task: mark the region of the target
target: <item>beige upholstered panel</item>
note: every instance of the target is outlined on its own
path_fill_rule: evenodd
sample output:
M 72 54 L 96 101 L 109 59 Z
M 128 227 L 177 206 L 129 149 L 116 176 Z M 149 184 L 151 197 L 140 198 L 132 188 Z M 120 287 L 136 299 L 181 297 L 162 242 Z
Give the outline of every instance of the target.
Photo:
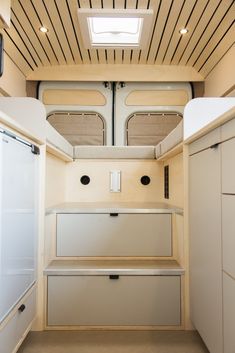
M 137 90 L 132 92 L 127 96 L 125 103 L 128 106 L 185 106 L 189 99 L 187 92 L 182 90 L 173 91 L 165 90 L 148 90 L 148 91 Z
M 44 104 L 49 105 L 68 105 L 89 106 L 101 106 L 106 105 L 106 99 L 102 93 L 98 91 L 94 90 L 89 90 L 67 89 L 47 89 L 49 90 L 44 90 L 43 94 L 43 98 L 42 100 Z
M 49 123 L 69 142 L 74 146 L 79 145 L 104 145 L 105 141 L 105 129 L 104 122 L 102 118 L 99 114 L 93 113 L 82 113 L 56 112 L 53 114 L 51 114 L 48 118 Z
M 178 124 L 182 118 L 179 114 L 175 113 L 164 114 L 160 113 L 138 113 L 133 115 L 128 119 L 127 126 L 126 134 L 127 138 L 127 145 L 137 146 L 146 145 L 156 145 L 166 137 Z

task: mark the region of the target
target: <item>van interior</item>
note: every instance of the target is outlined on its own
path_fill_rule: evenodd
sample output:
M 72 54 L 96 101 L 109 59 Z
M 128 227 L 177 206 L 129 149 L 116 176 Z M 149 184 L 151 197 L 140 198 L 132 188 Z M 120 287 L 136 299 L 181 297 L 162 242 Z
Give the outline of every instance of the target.
M 230 0 L 0 0 L 0 353 L 138 353 L 235 353 L 235 69 L 235 2 Z

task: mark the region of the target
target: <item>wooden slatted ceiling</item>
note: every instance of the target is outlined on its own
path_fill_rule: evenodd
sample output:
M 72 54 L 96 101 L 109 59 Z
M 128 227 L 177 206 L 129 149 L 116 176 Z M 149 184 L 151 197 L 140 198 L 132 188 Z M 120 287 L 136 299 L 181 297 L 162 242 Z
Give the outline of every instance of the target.
M 26 76 L 33 70 L 41 66 L 85 64 L 133 64 L 182 65 L 192 66 L 205 77 L 209 74 L 213 68 L 231 47 L 234 43 L 235 33 L 234 23 L 235 15 L 235 2 L 231 0 L 12 0 L 12 13 L 10 29 L 5 29 L 5 51 Z M 78 7 L 85 8 L 150 9 L 154 10 L 153 26 L 150 38 L 144 50 L 116 49 L 92 49 L 88 50 L 84 48 L 77 15 Z M 190 31 L 184 36 L 179 35 L 179 28 L 187 27 Z M 42 24 L 50 30 L 45 34 L 38 31 Z

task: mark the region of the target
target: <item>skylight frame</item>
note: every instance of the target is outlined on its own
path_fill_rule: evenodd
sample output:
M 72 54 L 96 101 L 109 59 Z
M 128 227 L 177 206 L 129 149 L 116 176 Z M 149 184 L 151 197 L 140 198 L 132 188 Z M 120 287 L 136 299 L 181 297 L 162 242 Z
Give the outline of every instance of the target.
M 152 27 L 153 10 L 149 9 L 148 10 L 136 9 L 82 9 L 78 9 L 78 16 L 80 28 L 85 49 L 144 49 L 147 45 L 150 38 L 150 31 Z M 142 19 L 141 28 L 141 32 L 139 36 L 139 43 L 130 43 L 126 42 L 118 43 L 93 43 L 92 40 L 89 25 L 89 17 L 98 18 L 138 18 Z

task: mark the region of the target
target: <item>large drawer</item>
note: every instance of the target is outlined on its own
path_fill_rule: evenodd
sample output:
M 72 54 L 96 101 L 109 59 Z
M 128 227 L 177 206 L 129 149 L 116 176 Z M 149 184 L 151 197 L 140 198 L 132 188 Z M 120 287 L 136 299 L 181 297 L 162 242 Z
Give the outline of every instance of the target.
M 35 288 L 29 296 L 26 295 L 18 304 L 15 309 L 15 313 L 10 319 L 6 318 L 7 323 L 2 325 L 3 327 L 0 332 L 0 353 L 12 353 L 20 343 L 21 343 L 35 316 L 36 310 L 36 295 Z M 24 305 L 23 312 L 17 309 Z
M 180 276 L 121 276 L 117 279 L 112 279 L 108 276 L 48 276 L 48 325 L 76 325 L 102 326 L 111 325 L 120 326 L 131 325 L 180 325 L 181 319 L 180 306 Z
M 110 214 L 57 214 L 57 256 L 172 256 L 171 226 L 171 214 Z
M 235 336 L 234 332 L 235 326 L 235 307 L 234 303 L 235 293 L 235 280 L 228 276 L 229 275 L 224 274 L 223 277 L 223 299 L 224 321 L 224 353 L 234 353 L 235 351 Z
M 223 195 L 222 198 L 222 238 L 223 260 L 223 269 L 228 273 L 235 278 L 235 235 L 235 195 Z
M 222 193 L 235 194 L 235 156 L 235 138 L 232 138 L 232 139 L 222 143 Z

